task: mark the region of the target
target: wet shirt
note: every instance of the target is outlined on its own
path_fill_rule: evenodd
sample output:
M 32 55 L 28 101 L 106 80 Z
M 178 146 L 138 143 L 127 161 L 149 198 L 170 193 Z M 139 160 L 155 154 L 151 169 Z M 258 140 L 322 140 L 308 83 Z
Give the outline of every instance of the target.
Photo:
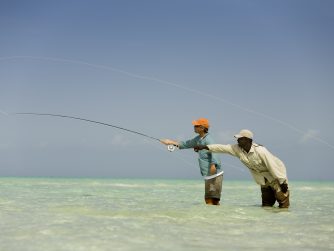
M 200 170 L 202 176 L 206 176 L 210 175 L 210 168 L 211 164 L 215 164 L 217 170 L 217 174 L 221 169 L 221 164 L 220 160 L 217 155 L 217 154 L 209 152 L 208 150 L 201 150 L 199 151 L 198 152 L 198 159 Z M 213 144 L 214 142 L 212 138 L 209 134 L 206 134 L 202 139 L 199 135 L 194 138 L 186 141 L 183 141 L 179 142 L 179 149 L 183 149 L 192 148 L 198 145 L 204 145 Z
M 261 185 L 265 185 L 265 178 L 270 182 L 278 179 L 280 183 L 287 181 L 286 167 L 282 161 L 271 153 L 264 147 L 253 142 L 251 149 L 248 153 L 238 146 L 238 144 L 232 145 L 228 145 L 214 144 L 208 145 L 209 150 L 216 153 L 226 153 L 239 158 L 242 163 L 248 167 L 254 179 L 257 183 Z

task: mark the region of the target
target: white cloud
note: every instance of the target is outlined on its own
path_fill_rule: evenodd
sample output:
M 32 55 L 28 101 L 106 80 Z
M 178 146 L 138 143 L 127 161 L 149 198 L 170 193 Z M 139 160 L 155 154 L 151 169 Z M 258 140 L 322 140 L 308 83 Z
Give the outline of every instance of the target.
M 9 115 L 9 114 L 1 110 L 0 109 L 0 113 L 4 115 Z
M 314 139 L 318 138 L 319 132 L 318 130 L 309 129 L 309 130 L 305 132 L 302 136 L 300 140 L 301 143 L 304 143 L 310 140 L 310 139 Z

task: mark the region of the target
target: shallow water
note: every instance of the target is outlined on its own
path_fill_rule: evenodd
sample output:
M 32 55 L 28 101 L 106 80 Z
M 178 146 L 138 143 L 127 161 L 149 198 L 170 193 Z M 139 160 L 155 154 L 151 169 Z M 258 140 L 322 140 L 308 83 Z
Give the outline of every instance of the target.
M 260 189 L 253 181 L 224 181 L 221 206 L 206 206 L 203 201 L 204 185 L 203 180 L 154 180 L 84 179 L 32 178 L 0 178 L 0 251 L 31 250 L 141 250 L 288 250 L 334 250 L 333 238 L 334 234 L 334 182 L 290 182 L 291 196 L 291 207 L 287 210 L 260 207 Z

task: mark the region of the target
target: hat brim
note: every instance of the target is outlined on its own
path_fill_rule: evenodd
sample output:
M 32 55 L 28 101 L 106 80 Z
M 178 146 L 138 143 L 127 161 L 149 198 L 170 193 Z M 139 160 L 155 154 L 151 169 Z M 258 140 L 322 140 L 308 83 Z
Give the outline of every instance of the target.
M 207 124 L 198 123 L 197 121 L 192 121 L 192 124 L 195 126 L 202 126 L 208 129 L 209 127 L 209 125 Z
M 238 139 L 241 138 L 246 138 L 251 139 L 253 138 L 243 135 L 238 134 L 233 136 Z

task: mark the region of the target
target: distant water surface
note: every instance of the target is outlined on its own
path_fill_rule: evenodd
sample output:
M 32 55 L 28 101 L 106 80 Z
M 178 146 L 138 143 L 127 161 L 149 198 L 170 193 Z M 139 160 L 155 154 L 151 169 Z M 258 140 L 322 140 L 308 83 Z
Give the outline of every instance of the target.
M 203 201 L 204 185 L 202 180 L 185 180 L 91 179 L 27 178 L 0 178 L 0 251 L 30 251 L 67 250 L 71 251 L 88 250 L 134 250 L 138 251 L 161 250 L 274 250 L 318 250 L 334 250 L 334 182 L 290 182 L 291 194 L 291 208 L 287 210 L 260 207 L 261 196 L 259 187 L 253 181 L 224 181 L 221 206 L 206 206 Z

